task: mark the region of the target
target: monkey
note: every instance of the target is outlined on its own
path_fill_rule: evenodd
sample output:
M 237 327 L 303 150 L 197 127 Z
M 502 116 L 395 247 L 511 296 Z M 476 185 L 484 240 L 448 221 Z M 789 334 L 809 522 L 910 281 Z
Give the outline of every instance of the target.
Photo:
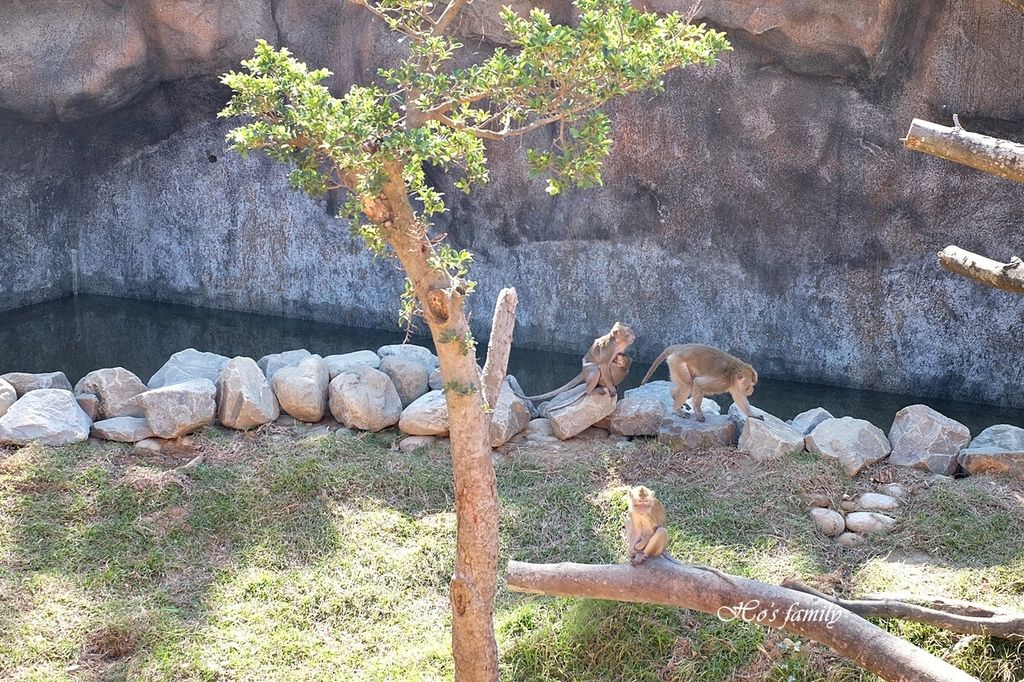
M 677 560 L 666 551 L 668 536 L 666 527 L 667 515 L 663 503 L 655 497 L 654 491 L 644 486 L 639 486 L 628 489 L 628 511 L 625 524 L 625 534 L 630 561 L 634 567 L 649 558 L 661 556 L 674 563 L 695 568 L 713 573 L 729 583 L 735 585 L 733 579 L 728 575 L 712 567 L 684 563 Z
M 616 386 L 626 377 L 633 361 L 625 352 L 636 339 L 635 331 L 628 325 L 617 320 L 609 333 L 595 339 L 587 353 L 583 358 L 581 372 L 566 384 L 559 388 L 544 394 L 535 396 L 522 396 L 531 401 L 544 400 L 554 397 L 582 383 L 587 387 L 583 395 L 589 395 L 600 386 L 608 395 L 617 396 Z
M 674 400 L 673 411 L 678 413 L 689 397 L 693 397 L 693 410 L 698 422 L 705 422 L 705 417 L 701 405 L 704 395 L 728 392 L 746 417 L 764 420 L 763 416 L 753 415 L 747 397 L 751 395 L 758 380 L 757 372 L 752 366 L 731 355 L 711 346 L 696 344 L 669 345 L 656 359 L 640 383 L 644 385 L 662 361 L 667 361 L 670 377 L 674 385 L 671 392 Z M 683 417 L 690 416 L 684 412 Z

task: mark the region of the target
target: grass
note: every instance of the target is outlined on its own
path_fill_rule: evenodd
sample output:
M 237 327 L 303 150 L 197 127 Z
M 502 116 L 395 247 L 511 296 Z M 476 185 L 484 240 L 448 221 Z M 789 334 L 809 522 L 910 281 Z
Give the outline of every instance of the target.
M 448 584 L 455 550 L 450 455 L 440 447 L 404 454 L 389 447 L 395 435 L 313 436 L 275 426 L 247 436 L 211 429 L 181 444 L 180 452 L 139 457 L 127 446 L 91 443 L 56 449 L 35 446 L 0 451 L 0 680 L 450 680 Z M 623 485 L 643 483 L 654 488 L 670 510 L 674 555 L 772 583 L 788 577 L 854 594 L 886 590 L 970 599 L 1024 610 L 1024 484 L 985 476 L 956 481 L 900 470 L 901 481 L 914 491 L 894 533 L 857 548 L 838 548 L 813 530 L 803 495 L 821 491 L 835 500 L 873 488 L 866 475 L 852 482 L 831 463 L 806 454 L 755 467 L 731 449 L 678 456 L 650 442 L 621 447 L 592 443 L 571 447 L 559 458 L 515 451 L 495 462 L 502 501 L 501 560 L 622 562 Z M 668 607 L 522 596 L 500 586 L 496 614 L 503 680 L 869 680 L 868 676 L 811 642 L 793 642 L 780 632 Z M 1024 680 L 1024 647 L 888 621 L 883 625 L 987 681 Z M 202 453 L 203 463 L 182 473 L 175 468 Z

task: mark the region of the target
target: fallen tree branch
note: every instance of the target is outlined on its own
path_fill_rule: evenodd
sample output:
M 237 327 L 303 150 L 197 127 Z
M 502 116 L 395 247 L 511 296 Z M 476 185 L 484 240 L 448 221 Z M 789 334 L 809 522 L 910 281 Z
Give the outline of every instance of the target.
M 1018 257 L 1011 258 L 1008 263 L 1002 263 L 962 249 L 951 244 L 938 253 L 939 264 L 948 271 L 967 277 L 987 286 L 1024 295 L 1024 262 Z
M 968 132 L 958 125 L 951 128 L 919 119 L 913 119 L 911 126 L 903 143 L 909 149 L 926 153 L 996 175 L 1003 178 L 1024 183 L 1024 145 L 989 136 Z
M 482 380 L 483 394 L 486 404 L 492 407 L 495 405 L 502 383 L 505 378 L 515 322 L 516 309 L 518 301 L 517 293 L 514 288 L 504 288 L 499 293 L 493 316 L 485 364 L 483 369 Z
M 807 593 L 838 605 L 849 611 L 864 617 L 894 618 L 912 621 L 943 628 L 961 634 L 982 635 L 1015 641 L 1024 641 L 1024 614 L 1004 611 L 984 606 L 959 602 L 947 603 L 941 600 L 930 600 L 928 607 L 910 603 L 903 599 L 890 596 L 882 599 L 845 599 L 825 594 L 798 581 L 788 580 L 782 583 L 783 587 Z M 968 615 L 964 612 L 972 612 L 978 615 Z
M 506 578 L 509 590 L 528 593 L 660 604 L 697 610 L 716 615 L 725 620 L 739 620 L 782 629 L 820 642 L 863 668 L 892 682 L 966 682 L 975 678 L 904 640 L 888 633 L 853 613 L 817 596 L 730 575 L 731 583 L 708 571 L 659 558 L 649 560 L 637 568 L 631 565 L 533 564 L 512 561 L 508 564 Z

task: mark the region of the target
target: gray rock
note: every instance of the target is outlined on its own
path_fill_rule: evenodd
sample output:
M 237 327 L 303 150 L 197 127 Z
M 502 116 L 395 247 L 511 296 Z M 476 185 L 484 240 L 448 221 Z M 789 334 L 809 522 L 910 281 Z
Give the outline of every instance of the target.
M 58 389 L 72 391 L 72 386 L 62 371 L 45 373 L 30 373 L 14 372 L 5 374 L 0 377 L 12 386 L 20 397 L 31 391 L 43 389 Z
M 267 380 L 271 381 L 278 370 L 288 367 L 295 367 L 304 360 L 312 356 L 312 353 L 305 349 L 297 349 L 279 353 L 266 355 L 260 358 L 256 363 L 258 367 L 262 372 Z
M 70 390 L 46 388 L 38 388 L 29 391 L 10 407 L 0 419 L 0 444 L 25 444 L 34 441 L 51 446 L 61 446 L 85 441 L 89 436 L 91 421 L 86 413 L 81 409 Z
M 215 416 L 216 406 L 215 401 L 216 387 L 212 381 L 204 378 L 198 378 L 171 384 L 147 391 L 139 395 L 134 399 L 141 407 L 155 435 L 165 439 L 175 438 L 200 428 L 212 422 Z
M 135 396 L 147 390 L 147 386 L 133 373 L 121 367 L 98 369 L 85 375 L 74 387 L 74 394 L 92 393 L 98 397 L 99 403 L 96 419 L 101 420 L 124 416 L 141 416 L 141 411 L 133 400 Z
M 402 432 L 412 435 L 448 436 L 449 427 L 447 403 L 442 391 L 430 391 L 415 401 L 403 410 L 398 425 Z
M 195 379 L 205 379 L 216 386 L 221 371 L 230 358 L 213 353 L 199 351 L 193 348 L 189 348 L 172 355 L 168 360 L 150 379 L 147 384 L 150 389 L 159 388 L 174 384 L 188 382 Z
M 387 356 L 394 356 L 413 361 L 418 362 L 426 367 L 429 373 L 439 366 L 439 362 L 437 356 L 431 351 L 425 347 L 412 344 L 397 344 L 383 346 L 378 349 L 377 353 L 382 362 Z
M 440 368 L 439 367 L 430 372 L 428 383 L 429 390 L 439 390 L 443 389 L 443 380 Z
M 729 408 L 728 413 L 728 418 L 733 421 L 736 427 L 736 435 L 737 439 L 742 436 L 743 431 L 747 418 L 740 409 L 737 404 L 733 403 Z M 751 411 L 754 416 L 761 418 L 756 421 L 772 422 L 777 425 L 784 426 L 789 426 L 786 422 L 752 405 L 751 406 Z
M 839 461 L 849 476 L 855 476 L 866 467 L 886 457 L 891 450 L 890 444 L 881 429 L 864 420 L 847 417 L 824 420 L 805 439 L 805 446 L 808 451 Z
M 279 403 L 266 377 L 255 361 L 246 357 L 235 357 L 226 364 L 221 373 L 218 383 L 218 407 L 217 416 L 221 424 L 230 428 L 245 430 L 266 424 L 277 419 L 280 415 Z
M 706 422 L 699 422 L 693 417 L 686 418 L 676 415 L 667 418 L 659 428 L 658 441 L 667 444 L 676 452 L 689 450 L 704 449 L 712 447 L 730 445 L 735 441 L 736 433 L 736 424 L 726 416 L 720 415 L 706 414 Z
M 553 425 L 549 419 L 545 418 L 534 418 L 528 424 L 526 430 L 526 440 L 532 441 L 548 442 L 552 440 L 557 440 L 554 435 Z
M 752 459 L 759 462 L 774 459 L 779 459 L 788 454 L 802 451 L 804 446 L 804 437 L 799 431 L 792 427 L 774 420 L 759 421 L 755 419 L 748 422 L 738 442 L 738 449 L 750 455 Z
M 830 537 L 836 537 L 845 531 L 845 522 L 843 516 L 839 513 L 833 510 L 820 507 L 815 507 L 810 510 L 810 515 L 815 524 L 822 533 Z
M 336 376 L 330 383 L 330 410 L 335 419 L 348 428 L 369 431 L 378 431 L 396 424 L 402 415 L 402 405 L 401 400 L 390 377 L 377 369 L 366 366 L 357 366 Z
M 958 467 L 957 454 L 970 443 L 970 433 L 967 427 L 925 405 L 918 404 L 906 407 L 897 412 L 888 435 L 892 448 L 889 462 L 895 465 L 908 466 L 945 475 L 953 475 Z
M 1024 452 L 1024 428 L 1005 424 L 1001 424 L 986 428 L 971 441 L 968 448 L 985 449 L 996 449 L 1015 452 Z
M 616 397 L 597 391 L 585 396 L 586 386 L 581 385 L 557 397 L 548 404 L 545 414 L 552 424 L 554 435 L 561 440 L 569 439 L 608 416 L 615 410 Z
M 655 397 L 633 396 L 626 395 L 618 402 L 609 418 L 608 425 L 609 430 L 616 434 L 628 436 L 655 436 L 669 411 L 661 400 Z
M 831 498 L 826 494 L 819 492 L 811 492 L 805 494 L 804 498 L 809 507 L 818 507 L 831 508 L 833 503 Z
M 282 410 L 300 421 L 312 423 L 318 422 L 325 416 L 328 406 L 329 373 L 321 357 L 314 355 L 301 360 L 296 366 L 279 368 L 273 375 L 272 383 L 273 391 Z
M 502 445 L 526 429 L 532 418 L 530 402 L 521 397 L 522 390 L 515 378 L 508 375 L 503 382 L 492 412 L 490 429 L 491 447 L 495 448 Z
M 823 408 L 817 407 L 799 414 L 790 422 L 791 426 L 805 436 L 809 434 L 820 423 L 828 419 L 834 418 L 833 415 Z
M 1024 450 L 1018 451 L 1011 451 L 994 448 L 972 448 L 961 451 L 958 457 L 959 464 L 970 474 L 993 473 L 1002 474 L 1024 479 Z
M 149 438 L 136 442 L 133 450 L 134 454 L 143 456 L 157 454 L 161 453 L 163 449 L 164 440 L 157 438 Z
M 883 484 L 878 486 L 878 493 L 899 499 L 905 497 L 907 493 L 906 487 L 898 483 L 890 483 L 888 484 Z
M 100 411 L 100 401 L 99 397 L 91 393 L 80 393 L 75 394 L 76 400 L 85 413 L 89 416 L 91 420 L 96 421 Z M 140 409 L 136 407 L 132 409 Z
M 324 357 L 324 362 L 327 367 L 331 381 L 342 372 L 348 371 L 357 367 L 368 367 L 376 369 L 380 366 L 380 359 L 374 351 L 366 350 L 362 350 L 349 353 L 336 355 L 331 355 Z
M 152 430 L 147 419 L 143 417 L 123 416 L 97 421 L 92 424 L 91 436 L 105 440 L 132 443 L 136 443 L 151 438 L 155 435 Z
M 378 369 L 390 377 L 402 401 L 402 404 L 405 408 L 428 391 L 429 370 L 420 362 L 397 355 L 390 355 L 382 358 Z
M 641 399 L 658 399 L 665 407 L 664 416 L 668 416 L 672 411 L 674 404 L 673 392 L 676 386 L 670 381 L 660 380 L 647 383 L 642 386 L 627 390 L 623 395 L 621 402 L 628 398 Z M 721 407 L 719 403 L 711 398 L 705 397 L 702 401 L 702 409 L 705 414 L 721 414 Z M 693 406 L 692 397 L 686 400 L 685 404 L 691 413 Z M 638 435 L 648 435 L 646 434 L 634 434 Z
M 837 537 L 835 541 L 837 545 L 848 547 L 863 545 L 866 542 L 863 536 L 853 532 L 844 532 Z
M 900 504 L 895 498 L 885 494 L 877 493 L 864 493 L 856 501 L 858 511 L 866 511 L 887 512 L 896 510 Z
M 873 512 L 859 511 L 848 514 L 846 518 L 846 525 L 849 530 L 856 533 L 865 534 L 870 534 L 888 531 L 895 524 L 896 519 L 881 513 Z
M 13 385 L 0 377 L 0 417 L 2 417 L 13 404 L 17 401 L 18 397 L 17 392 Z
M 433 436 L 408 436 L 400 441 L 398 445 L 400 451 L 408 453 L 420 448 L 429 446 L 437 441 L 437 437 Z

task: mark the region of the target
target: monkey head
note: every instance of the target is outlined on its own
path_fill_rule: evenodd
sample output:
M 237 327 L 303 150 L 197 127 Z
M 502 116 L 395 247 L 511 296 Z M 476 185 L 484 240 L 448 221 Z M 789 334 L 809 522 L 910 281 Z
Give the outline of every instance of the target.
M 750 364 L 745 364 L 737 371 L 734 381 L 734 386 L 744 395 L 748 397 L 752 395 L 758 380 L 758 376 L 756 371 Z
M 611 329 L 611 333 L 618 345 L 624 350 L 634 343 L 636 339 L 636 334 L 631 326 L 620 321 L 616 321 Z
M 630 510 L 643 512 L 650 509 L 655 499 L 654 492 L 645 486 L 640 485 L 629 489 L 628 493 Z

